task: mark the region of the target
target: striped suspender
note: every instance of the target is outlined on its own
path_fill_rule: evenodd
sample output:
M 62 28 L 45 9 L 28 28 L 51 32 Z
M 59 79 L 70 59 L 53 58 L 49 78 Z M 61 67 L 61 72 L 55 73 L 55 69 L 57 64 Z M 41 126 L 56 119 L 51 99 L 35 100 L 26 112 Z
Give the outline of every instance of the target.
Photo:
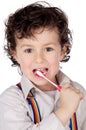
M 28 104 L 31 105 L 33 113 L 34 118 L 34 122 L 35 124 L 40 122 L 41 121 L 41 117 L 39 107 L 37 102 L 32 92 L 31 93 L 31 89 L 27 97 Z M 76 117 L 76 113 L 75 112 L 70 120 L 70 126 L 69 124 L 70 130 L 78 130 Z M 18 83 L 17 85 L 20 90 L 22 91 L 21 83 Z
M 75 112 L 70 120 L 70 130 L 78 130 L 77 121 L 76 117 L 76 113 Z
M 41 117 L 39 107 L 37 102 L 32 92 L 31 93 L 31 89 L 27 97 L 28 104 L 31 105 L 33 111 L 34 121 L 35 124 L 40 122 L 41 121 Z
M 28 94 L 27 99 L 28 104 L 31 105 L 32 111 L 33 111 L 34 121 L 35 124 L 40 122 L 41 121 L 41 117 L 39 107 L 37 102 L 31 90 L 30 91 Z M 20 90 L 22 91 L 21 83 L 18 83 L 17 85 Z

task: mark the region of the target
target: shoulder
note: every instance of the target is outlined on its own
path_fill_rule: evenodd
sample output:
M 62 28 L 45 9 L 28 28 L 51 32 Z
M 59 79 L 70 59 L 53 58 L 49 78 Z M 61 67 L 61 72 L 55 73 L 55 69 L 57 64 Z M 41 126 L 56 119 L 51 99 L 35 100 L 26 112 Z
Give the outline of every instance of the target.
M 5 90 L 0 96 L 0 123 L 1 121 L 0 127 L 0 129 L 2 125 L 3 130 L 5 126 L 6 127 L 8 128 L 10 123 L 13 122 L 13 124 L 12 128 L 13 128 L 15 124 L 15 128 L 16 127 L 15 123 L 17 122 L 15 121 L 19 121 L 19 124 L 22 119 L 23 119 L 23 120 L 27 118 L 27 116 L 26 118 L 28 108 L 27 103 L 21 90 L 20 90 L 16 85 L 12 86 Z M 5 121 L 5 125 L 4 127 L 4 123 Z
M 20 101 L 24 99 L 24 96 L 21 90 L 15 85 L 14 85 L 10 87 L 5 90 L 0 96 L 0 106 L 2 104 L 11 105 L 15 104 L 16 102 L 16 104 L 20 102 Z
M 75 81 L 72 81 L 73 86 L 77 88 L 78 89 L 79 89 L 84 93 L 86 94 L 86 91 L 84 87 L 79 83 Z
M 3 94 L 0 95 L 0 99 L 2 97 L 7 97 L 8 96 L 9 97 L 15 95 L 16 95 L 16 96 L 20 94 L 21 92 L 16 85 L 12 85 L 14 86 L 11 86 L 1 93 Z

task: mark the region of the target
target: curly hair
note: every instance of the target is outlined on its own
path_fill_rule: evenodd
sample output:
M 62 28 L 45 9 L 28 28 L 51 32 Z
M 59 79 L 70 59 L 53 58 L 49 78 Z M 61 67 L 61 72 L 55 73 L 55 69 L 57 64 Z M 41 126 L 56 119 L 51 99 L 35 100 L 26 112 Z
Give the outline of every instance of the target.
M 51 6 L 47 3 L 46 2 L 41 3 L 41 4 L 37 2 L 31 4 L 19 9 L 20 10 L 15 11 L 15 13 L 10 15 L 8 18 L 7 22 L 5 24 L 6 28 L 5 32 L 5 36 L 7 41 L 7 45 L 4 46 L 5 51 L 6 51 L 8 56 L 16 67 L 17 64 L 19 66 L 18 62 L 15 60 L 11 52 L 16 50 L 16 38 L 18 38 L 20 39 L 34 36 L 34 32 L 36 29 L 43 28 L 56 28 L 58 29 L 60 41 L 61 47 L 63 47 L 66 42 L 68 44 L 66 54 L 62 62 L 66 62 L 68 61 L 70 57 L 69 54 L 71 49 L 71 45 L 72 37 L 71 32 L 68 27 L 68 19 L 66 15 L 62 10 L 57 7 L 53 7 Z M 45 3 L 46 3 L 46 7 L 45 4 Z

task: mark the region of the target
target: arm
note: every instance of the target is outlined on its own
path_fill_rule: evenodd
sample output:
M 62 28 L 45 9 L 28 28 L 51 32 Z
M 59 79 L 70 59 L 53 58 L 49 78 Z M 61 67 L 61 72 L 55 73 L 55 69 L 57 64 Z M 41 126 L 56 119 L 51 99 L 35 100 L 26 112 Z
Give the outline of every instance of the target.
M 58 117 L 64 126 L 66 125 L 68 121 L 72 116 L 74 112 L 76 112 L 82 98 L 83 100 L 84 96 L 82 92 L 78 89 L 74 88 L 71 84 L 65 84 L 65 86 L 64 84 L 60 94 L 60 107 L 56 110 L 58 111 L 55 111 L 56 116 Z

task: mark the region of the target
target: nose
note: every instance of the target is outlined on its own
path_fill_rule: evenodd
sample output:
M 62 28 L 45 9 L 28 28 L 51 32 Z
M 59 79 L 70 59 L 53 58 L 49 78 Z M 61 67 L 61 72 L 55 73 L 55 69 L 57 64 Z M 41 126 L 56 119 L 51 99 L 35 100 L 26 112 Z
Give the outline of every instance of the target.
M 37 52 L 35 56 L 35 61 L 38 63 L 43 63 L 44 61 L 44 55 L 42 51 L 38 52 Z

